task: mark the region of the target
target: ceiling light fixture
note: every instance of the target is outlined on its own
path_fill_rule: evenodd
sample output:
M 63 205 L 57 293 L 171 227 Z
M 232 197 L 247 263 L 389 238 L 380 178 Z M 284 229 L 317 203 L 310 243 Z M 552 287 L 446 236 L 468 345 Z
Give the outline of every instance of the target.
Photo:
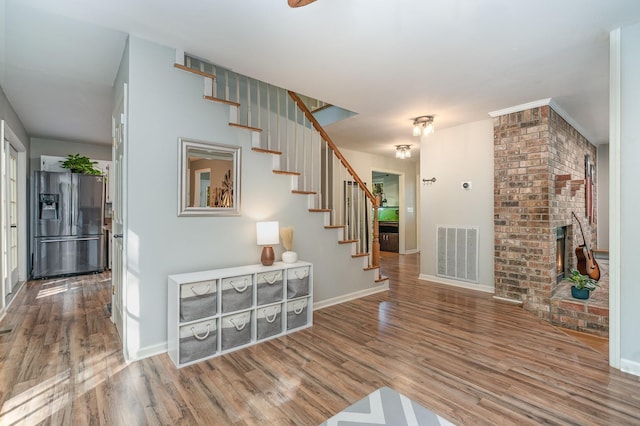
M 411 153 L 410 151 L 411 145 L 396 145 L 396 158 L 402 159 L 409 158 L 411 157 Z
M 427 116 L 422 116 L 416 117 L 413 121 L 413 136 L 419 137 L 420 136 L 425 136 L 430 134 L 434 132 L 434 125 L 433 127 L 434 115 L 429 115 Z

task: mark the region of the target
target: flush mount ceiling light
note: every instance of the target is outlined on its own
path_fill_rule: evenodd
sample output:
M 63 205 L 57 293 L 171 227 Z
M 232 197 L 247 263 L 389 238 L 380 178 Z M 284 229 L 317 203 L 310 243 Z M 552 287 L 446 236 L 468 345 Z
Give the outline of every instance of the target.
M 425 136 L 429 134 L 433 133 L 434 129 L 433 125 L 434 117 L 432 114 L 427 116 L 422 116 L 416 117 L 413 121 L 413 136 L 419 137 L 420 136 Z
M 396 158 L 402 159 L 409 158 L 411 157 L 411 153 L 410 151 L 411 145 L 396 145 Z

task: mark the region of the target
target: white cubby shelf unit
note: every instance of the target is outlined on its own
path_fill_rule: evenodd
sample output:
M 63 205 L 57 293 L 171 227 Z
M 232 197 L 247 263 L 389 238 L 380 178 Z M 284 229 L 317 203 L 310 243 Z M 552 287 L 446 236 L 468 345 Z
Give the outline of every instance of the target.
M 299 261 L 294 263 L 276 262 L 268 267 L 260 264 L 171 275 L 168 278 L 168 354 L 178 368 L 192 364 L 312 326 L 313 308 L 313 267 L 311 263 Z

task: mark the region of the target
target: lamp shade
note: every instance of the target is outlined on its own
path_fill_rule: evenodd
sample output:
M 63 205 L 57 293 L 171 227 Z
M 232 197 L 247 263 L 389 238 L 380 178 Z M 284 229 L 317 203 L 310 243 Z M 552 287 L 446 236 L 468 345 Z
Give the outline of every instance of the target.
M 257 222 L 256 225 L 257 241 L 257 245 L 270 245 L 279 243 L 279 223 L 276 221 L 268 221 L 266 222 Z

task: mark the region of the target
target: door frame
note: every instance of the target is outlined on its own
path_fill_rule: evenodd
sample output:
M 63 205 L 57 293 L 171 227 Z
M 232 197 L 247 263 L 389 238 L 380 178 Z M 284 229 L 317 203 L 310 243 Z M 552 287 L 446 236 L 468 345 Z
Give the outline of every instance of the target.
M 406 209 L 405 178 L 405 172 L 377 167 L 372 167 L 369 173 L 373 184 L 373 173 L 383 173 L 398 176 L 398 202 L 400 206 L 399 213 L 399 224 L 398 228 L 399 246 L 398 254 L 406 254 L 405 241 L 405 235 L 406 217 L 405 213 Z
M 194 187 L 198 187 L 194 194 L 194 200 L 193 205 L 196 207 L 200 207 L 201 195 L 200 197 L 201 189 L 200 183 L 201 175 L 205 173 L 209 173 L 209 200 L 210 198 L 212 175 L 212 168 L 207 168 L 205 169 L 197 169 L 194 171 L 195 175 L 195 182 Z M 188 199 L 190 198 L 190 194 L 187 194 Z M 190 172 L 188 174 L 190 177 Z
M 28 238 L 27 197 L 27 154 L 25 145 L 12 130 L 5 120 L 0 120 L 0 155 L 1 169 L 0 174 L 3 178 L 7 172 L 6 167 L 7 157 L 5 139 L 17 153 L 18 216 L 17 218 L 18 224 L 18 292 L 21 287 L 20 283 L 26 281 L 28 276 L 27 269 Z M 0 233 L 0 237 L 5 245 L 6 239 L 4 233 L 4 229 L 8 229 L 7 223 L 8 219 L 6 212 L 6 185 L 2 185 L 2 190 L 0 193 Z M 3 312 L 9 305 L 5 306 L 6 301 L 5 286 L 3 281 L 2 283 L 1 297 L 0 304 L 0 312 Z M 1 260 L 0 273 L 0 277 L 4 278 L 4 273 L 7 260 L 4 253 L 0 253 Z M 14 295 L 11 300 L 16 299 Z
M 111 232 L 113 257 L 112 264 L 112 283 L 113 289 L 112 293 L 111 318 L 120 334 L 125 361 L 130 361 L 130 351 L 128 338 L 127 277 L 127 198 L 125 189 L 127 180 L 127 160 L 128 126 L 128 84 L 124 83 L 121 95 L 115 103 L 112 113 L 112 163 L 114 167 L 114 173 L 110 176 L 113 180 L 112 219 L 112 228 L 117 220 L 122 222 L 121 237 L 117 244 L 121 245 L 121 252 L 119 256 L 116 250 L 116 243 L 114 237 L 118 230 L 113 227 Z M 122 161 L 119 162 L 117 156 L 116 129 L 121 123 L 121 130 Z M 120 279 L 119 295 L 116 290 L 118 286 L 114 279 Z M 116 314 L 116 307 L 121 310 Z M 115 275 L 119 272 L 119 277 Z

